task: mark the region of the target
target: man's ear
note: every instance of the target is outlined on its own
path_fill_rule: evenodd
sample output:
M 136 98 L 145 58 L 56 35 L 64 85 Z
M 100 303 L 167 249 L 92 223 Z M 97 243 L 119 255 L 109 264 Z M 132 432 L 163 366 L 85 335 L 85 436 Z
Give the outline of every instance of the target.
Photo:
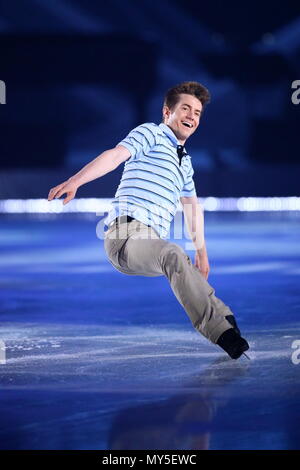
M 169 108 L 165 105 L 164 104 L 162 111 L 164 119 L 165 120 L 168 116 L 169 118 L 170 112 Z

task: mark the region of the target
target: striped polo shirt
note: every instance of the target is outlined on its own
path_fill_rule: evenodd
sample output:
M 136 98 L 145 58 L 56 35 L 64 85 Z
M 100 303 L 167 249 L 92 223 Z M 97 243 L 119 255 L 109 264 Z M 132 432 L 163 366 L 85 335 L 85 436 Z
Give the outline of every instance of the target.
M 107 226 L 117 217 L 124 215 L 128 215 L 153 228 L 161 238 L 167 238 L 171 223 L 177 210 L 180 197 L 185 196 L 190 197 L 196 195 L 193 177 L 194 172 L 189 154 L 183 156 L 180 167 L 177 152 L 177 147 L 180 143 L 171 129 L 166 124 L 144 123 L 135 128 L 118 144 L 127 148 L 131 154 L 130 158 L 126 160 L 121 180 L 114 198 L 111 203 L 112 207 L 104 221 Z

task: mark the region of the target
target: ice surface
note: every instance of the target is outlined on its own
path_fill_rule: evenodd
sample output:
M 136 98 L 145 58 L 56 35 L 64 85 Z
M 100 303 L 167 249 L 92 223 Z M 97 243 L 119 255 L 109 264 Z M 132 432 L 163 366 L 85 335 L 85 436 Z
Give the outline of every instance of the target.
M 222 449 L 300 449 L 299 416 L 300 365 L 292 362 L 293 342 L 300 340 L 299 293 L 299 221 L 295 218 L 275 218 L 253 214 L 249 217 L 208 214 L 206 236 L 211 269 L 209 281 L 216 289 L 216 294 L 235 311 L 242 332 L 250 344 L 250 361 L 243 357 L 237 361 L 230 360 L 223 351 L 197 333 L 171 291 L 164 277 L 154 278 L 129 277 L 115 271 L 106 259 L 102 241 L 95 237 L 96 220 L 54 218 L 43 222 L 30 219 L 6 218 L 0 222 L 2 244 L 0 250 L 1 340 L 5 343 L 6 363 L 0 364 L 1 414 L 0 445 L 2 449 L 160 449 L 194 449 L 199 448 Z

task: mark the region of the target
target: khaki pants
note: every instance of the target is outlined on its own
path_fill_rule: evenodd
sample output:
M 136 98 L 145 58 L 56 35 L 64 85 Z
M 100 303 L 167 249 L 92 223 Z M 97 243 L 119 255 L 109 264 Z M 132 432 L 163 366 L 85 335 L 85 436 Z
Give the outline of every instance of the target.
M 224 317 L 228 315 L 233 315 L 232 311 L 219 299 L 214 294 L 214 290 L 205 279 L 198 269 L 193 264 L 188 256 L 180 246 L 174 243 L 161 239 L 154 229 L 136 220 L 120 223 L 116 219 L 111 227 L 105 232 L 104 247 L 110 263 L 119 271 L 125 274 L 147 276 L 151 277 L 165 275 L 168 280 L 175 295 L 189 317 L 195 329 L 215 344 L 221 334 L 232 326 Z M 122 222 L 122 217 L 118 220 Z

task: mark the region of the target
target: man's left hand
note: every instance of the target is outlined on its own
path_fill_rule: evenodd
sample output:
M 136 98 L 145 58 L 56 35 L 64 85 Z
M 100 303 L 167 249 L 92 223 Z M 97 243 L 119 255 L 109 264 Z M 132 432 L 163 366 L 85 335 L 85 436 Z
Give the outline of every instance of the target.
M 199 251 L 196 251 L 195 258 L 195 265 L 207 281 L 210 269 L 206 249 L 203 249 Z

